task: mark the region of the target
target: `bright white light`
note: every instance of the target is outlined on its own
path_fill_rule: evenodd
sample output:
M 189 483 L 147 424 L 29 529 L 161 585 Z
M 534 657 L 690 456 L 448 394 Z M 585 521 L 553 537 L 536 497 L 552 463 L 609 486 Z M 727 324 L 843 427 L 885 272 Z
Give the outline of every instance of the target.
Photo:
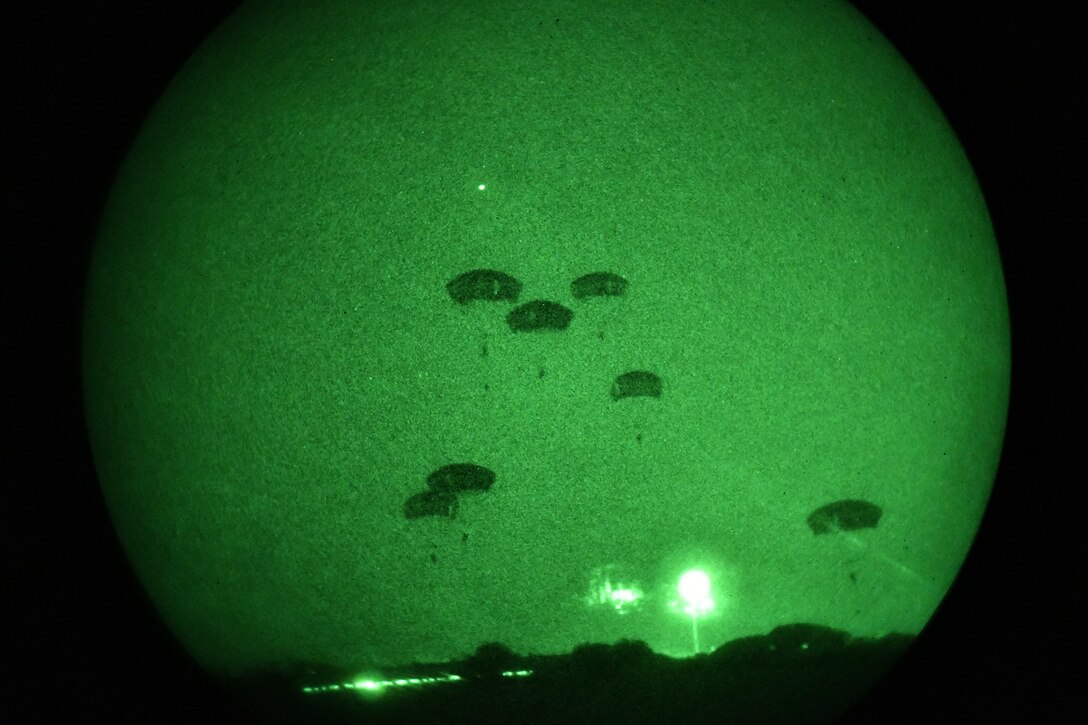
M 708 599 L 710 588 L 710 580 L 706 573 L 700 570 L 689 570 L 682 575 L 679 582 L 679 593 L 686 602 L 697 607 Z
M 710 610 L 713 606 L 713 600 L 709 597 L 710 587 L 710 581 L 708 575 L 700 570 L 689 570 L 681 576 L 678 588 L 681 597 L 687 604 L 683 611 L 691 617 L 693 648 L 694 653 L 698 654 L 700 650 L 697 621 L 699 616 Z
M 484 184 L 480 184 L 478 187 L 479 190 L 485 190 L 485 186 Z

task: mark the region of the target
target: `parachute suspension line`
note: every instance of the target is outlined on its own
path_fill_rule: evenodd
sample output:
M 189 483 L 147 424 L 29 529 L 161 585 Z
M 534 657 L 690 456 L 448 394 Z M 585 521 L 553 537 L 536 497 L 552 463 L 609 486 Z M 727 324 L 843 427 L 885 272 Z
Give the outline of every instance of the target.
M 837 528 L 837 533 L 848 541 L 851 545 L 876 557 L 885 563 L 893 567 L 900 573 L 922 583 L 926 582 L 917 572 L 891 557 L 878 549 L 871 547 L 859 539 L 854 533 Z

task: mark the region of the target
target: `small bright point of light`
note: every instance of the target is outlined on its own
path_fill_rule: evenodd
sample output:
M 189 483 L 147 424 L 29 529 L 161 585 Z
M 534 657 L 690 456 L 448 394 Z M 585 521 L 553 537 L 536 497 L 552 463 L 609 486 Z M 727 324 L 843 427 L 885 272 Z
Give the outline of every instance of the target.
M 370 691 L 376 691 L 381 689 L 381 685 L 379 683 L 372 680 L 363 680 L 355 683 L 356 688 L 364 689 Z
M 619 589 L 611 593 L 611 597 L 614 602 L 621 603 L 629 603 L 635 601 L 635 593 L 629 589 Z
M 399 686 L 403 686 L 407 684 L 409 680 L 403 679 L 397 679 L 393 681 L 393 684 Z
M 480 184 L 478 187 L 478 189 L 482 191 L 486 188 L 484 184 Z

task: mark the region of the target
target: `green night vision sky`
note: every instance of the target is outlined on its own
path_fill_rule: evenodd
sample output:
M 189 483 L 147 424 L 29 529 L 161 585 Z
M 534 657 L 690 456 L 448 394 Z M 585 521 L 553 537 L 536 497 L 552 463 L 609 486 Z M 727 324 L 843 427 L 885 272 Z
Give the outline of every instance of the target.
M 451 659 L 495 640 L 523 653 L 564 653 L 580 642 L 636 638 L 669 655 L 690 654 L 690 621 L 671 605 L 680 573 L 695 566 L 709 573 L 715 606 L 699 623 L 705 647 L 795 621 L 823 624 L 864 636 L 920 631 L 952 582 L 979 525 L 999 459 L 1008 394 L 1009 330 L 1002 271 L 984 201 L 957 140 L 923 86 L 885 40 L 843 2 L 527 2 L 276 2 L 247 4 L 208 40 L 173 81 L 134 142 L 105 211 L 88 281 L 84 362 L 88 424 L 102 488 L 122 543 L 161 614 L 195 656 L 216 672 L 300 659 L 359 666 Z M 451 463 L 476 463 L 495 472 L 490 490 L 458 494 L 456 516 L 405 517 L 405 500 L 427 489 L 428 474 Z M 844 498 L 870 501 L 883 511 L 876 527 L 816 535 L 806 519 L 818 507 Z M 474 268 L 501 271 L 520 283 L 519 298 L 455 302 L 448 282 Z M 506 316 L 532 299 L 556 302 L 574 313 L 566 329 L 515 332 Z M 659 376 L 661 395 L 613 398 L 616 376 L 636 369 Z M 575 297 L 571 282 L 594 271 L 625 278 L 625 294 Z M 619 608 L 601 590 L 632 591 Z

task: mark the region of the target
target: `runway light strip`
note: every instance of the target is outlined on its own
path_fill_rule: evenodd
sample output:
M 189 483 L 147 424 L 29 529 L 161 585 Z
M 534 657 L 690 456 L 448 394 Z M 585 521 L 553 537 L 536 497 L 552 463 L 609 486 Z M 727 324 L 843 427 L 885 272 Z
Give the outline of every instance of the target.
M 304 693 L 311 694 L 343 690 L 361 690 L 369 692 L 379 692 L 387 687 L 401 687 L 416 686 L 425 684 L 462 681 L 463 677 L 453 674 L 443 676 L 415 678 L 402 678 L 387 680 L 368 679 L 339 684 L 333 684 L 321 686 L 306 686 L 301 688 Z M 523 669 L 501 672 L 502 677 L 525 677 L 533 674 L 532 670 Z

